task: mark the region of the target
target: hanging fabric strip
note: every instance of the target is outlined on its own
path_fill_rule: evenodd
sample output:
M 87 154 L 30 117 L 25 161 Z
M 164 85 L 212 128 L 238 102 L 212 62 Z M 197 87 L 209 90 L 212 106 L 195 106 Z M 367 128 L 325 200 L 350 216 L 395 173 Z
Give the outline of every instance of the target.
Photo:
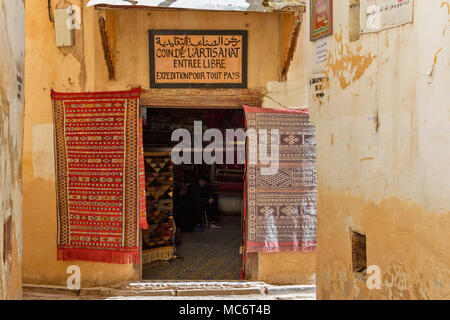
M 58 219 L 57 260 L 80 260 L 111 263 L 139 263 L 139 243 L 138 239 L 139 217 L 139 101 L 141 88 L 117 92 L 74 93 L 51 93 L 54 119 L 56 180 Z
M 149 225 L 148 229 L 143 231 L 143 239 L 142 256 L 143 264 L 150 263 L 161 260 L 169 260 L 173 258 L 175 247 L 174 241 L 175 227 L 173 213 L 173 165 L 170 152 L 146 152 L 144 154 L 146 181 L 147 205 L 147 218 Z
M 139 145 L 139 190 L 140 194 L 139 209 L 139 214 L 140 228 L 144 230 L 148 229 L 147 215 L 146 210 L 146 197 L 145 174 L 144 152 L 143 145 L 143 120 L 144 119 L 140 118 L 140 122 Z
M 257 146 L 251 143 L 247 143 L 246 184 L 246 199 L 247 207 L 245 212 L 247 240 L 245 246 L 247 252 L 311 252 L 316 250 L 317 194 L 316 171 L 316 153 L 315 130 L 309 121 L 309 115 L 307 111 L 301 110 L 278 110 L 243 106 L 246 116 L 247 134 L 254 129 L 258 139 Z M 261 157 L 267 153 L 266 161 Z M 256 161 L 250 159 L 257 155 Z

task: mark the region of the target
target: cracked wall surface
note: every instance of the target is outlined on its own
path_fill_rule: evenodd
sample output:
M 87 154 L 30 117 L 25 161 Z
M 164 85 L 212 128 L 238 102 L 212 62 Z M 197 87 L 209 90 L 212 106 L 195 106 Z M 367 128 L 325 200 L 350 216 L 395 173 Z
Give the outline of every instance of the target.
M 450 7 L 446 1 L 415 0 L 414 23 L 372 34 L 363 34 L 358 41 L 349 41 L 349 1 L 334 1 L 334 35 L 326 39 L 329 52 L 327 61 L 315 63 L 315 43 L 309 41 L 309 14 L 305 14 L 296 49 L 285 81 L 278 81 L 279 59 L 277 51 L 266 41 L 275 37 L 276 22 L 266 18 L 263 27 L 251 13 L 233 21 L 235 28 L 248 28 L 257 34 L 255 45 L 249 45 L 249 87 L 267 86 L 268 95 L 264 100 L 264 107 L 280 108 L 310 106 L 312 123 L 317 127 L 319 196 L 318 211 L 318 265 L 315 269 L 315 257 L 291 254 L 262 254 L 257 258 L 256 274 L 265 280 L 286 283 L 311 279 L 317 269 L 318 299 L 364 299 L 377 298 L 406 299 L 449 298 L 450 279 L 449 234 L 450 129 L 449 120 L 450 55 L 448 26 Z M 138 85 L 148 88 L 148 74 L 139 70 L 148 70 L 146 28 L 156 25 L 160 28 L 227 27 L 229 19 L 226 13 L 170 13 L 130 12 L 118 19 L 118 32 L 138 36 L 117 38 L 117 81 L 109 82 L 97 31 L 95 12 L 90 8 L 83 13 L 84 28 L 82 32 L 84 60 L 74 51 L 56 49 L 47 9 L 31 2 L 27 22 L 27 55 L 33 68 L 27 70 L 29 106 L 26 117 L 24 171 L 25 199 L 26 230 L 25 243 L 40 243 L 37 247 L 30 246 L 25 255 L 24 269 L 27 283 L 65 284 L 67 263 L 56 262 L 56 212 L 53 169 L 53 144 L 51 140 L 51 113 L 49 95 L 50 88 L 67 91 L 123 89 Z M 380 266 L 381 273 L 381 288 L 369 291 L 363 275 L 352 273 L 351 231 L 365 234 L 367 243 L 367 264 Z M 132 266 L 121 267 L 84 262 L 81 267 L 88 275 L 87 283 L 99 283 L 100 279 L 114 280 L 137 277 Z M 317 95 L 309 80 L 320 73 L 323 95 Z M 297 276 L 302 267 L 309 275 Z
M 350 1 L 334 1 L 334 34 L 326 38 L 328 59 L 318 64 L 315 60 L 315 42 L 309 41 L 309 28 L 302 28 L 295 55 L 285 82 L 273 82 L 268 84 L 268 96 L 275 99 L 265 98 L 264 105 L 270 107 L 310 107 L 312 123 L 316 126 L 318 155 L 318 231 L 317 288 L 318 299 L 449 299 L 450 287 L 450 212 L 450 125 L 450 91 L 450 38 L 448 30 L 450 14 L 449 1 L 414 0 L 414 22 L 372 34 L 362 34 L 359 40 L 351 39 Z M 367 266 L 379 266 L 381 287 L 370 291 L 366 281 L 369 275 L 352 272 L 351 231 L 366 235 Z M 320 95 L 316 89 L 316 83 L 310 84 L 311 79 L 320 79 Z M 309 15 L 305 15 L 304 25 L 309 25 Z
M 450 162 L 449 92 L 450 80 L 448 65 L 449 37 L 444 31 L 448 23 L 447 8 L 441 8 L 440 1 L 415 0 L 413 23 L 371 34 L 362 35 L 358 41 L 350 42 L 347 20 L 348 8 L 344 3 L 335 5 L 335 35 L 328 40 L 329 50 L 328 60 L 316 69 L 327 75 L 323 87 L 325 96 L 317 98 L 311 88 L 309 97 L 312 107 L 312 117 L 318 132 L 318 173 L 319 177 L 318 232 L 319 249 L 317 279 L 318 299 L 448 299 L 450 284 L 449 230 L 450 226 Z M 370 290 L 366 281 L 369 275 L 355 274 L 352 270 L 350 231 L 362 233 L 367 237 L 367 265 L 380 267 L 380 287 Z
M 414 22 L 372 34 L 363 34 L 358 41 L 349 41 L 349 1 L 334 1 L 334 35 L 327 38 L 328 58 L 324 63 L 314 63 L 315 44 L 305 37 L 300 43 L 305 52 L 306 68 L 293 77 L 309 78 L 322 73 L 322 96 L 316 95 L 315 86 L 308 86 L 306 103 L 311 107 L 312 122 L 317 128 L 319 202 L 318 207 L 318 247 L 317 290 L 319 299 L 448 299 L 450 284 L 449 230 L 450 226 L 450 161 L 449 91 L 450 83 L 449 60 L 448 7 L 440 1 L 416 0 L 414 6 Z M 367 275 L 352 272 L 351 231 L 365 234 L 367 243 L 367 266 L 379 266 L 381 273 L 381 287 L 370 291 L 366 283 Z
M 23 88 L 24 66 L 24 44 L 25 40 L 24 23 L 24 4 L 22 0 L 0 0 L 0 299 L 20 299 L 22 295 L 21 281 L 22 233 L 22 153 L 24 98 Z

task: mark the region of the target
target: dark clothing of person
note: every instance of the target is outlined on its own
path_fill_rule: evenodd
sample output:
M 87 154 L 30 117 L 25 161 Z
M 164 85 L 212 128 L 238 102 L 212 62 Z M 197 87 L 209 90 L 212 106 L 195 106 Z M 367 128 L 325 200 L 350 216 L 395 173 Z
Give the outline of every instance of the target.
M 213 198 L 214 198 L 214 194 L 210 186 L 208 185 L 206 185 L 203 187 L 198 186 L 198 187 L 196 190 L 196 194 L 197 200 L 201 202 L 202 203 L 209 203 L 209 200 Z
M 196 224 L 202 224 L 202 223 L 204 219 L 205 212 L 205 210 L 208 217 L 210 223 L 213 222 L 217 222 L 218 215 L 217 214 L 217 208 L 215 204 L 215 202 L 211 204 L 208 203 L 198 202 L 196 204 Z
M 184 231 L 189 232 L 193 232 L 195 227 L 195 220 L 194 209 L 195 211 L 194 203 L 192 200 L 192 193 L 188 190 L 184 195 L 180 195 L 180 190 L 174 190 L 174 205 L 173 209 L 174 213 L 174 218 L 176 226 Z
M 196 224 L 201 224 L 204 218 L 205 210 L 210 222 L 216 222 L 218 218 L 216 200 L 211 204 L 209 203 L 210 199 L 214 199 L 214 193 L 210 186 L 208 185 L 202 187 L 198 186 L 195 191 L 195 200 Z

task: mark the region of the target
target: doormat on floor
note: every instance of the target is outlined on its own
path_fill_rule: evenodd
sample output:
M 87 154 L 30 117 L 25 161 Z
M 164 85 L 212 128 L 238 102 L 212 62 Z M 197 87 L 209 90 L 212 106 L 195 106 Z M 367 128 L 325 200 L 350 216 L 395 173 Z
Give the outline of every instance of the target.
M 271 154 L 270 148 L 272 138 L 276 138 L 276 130 L 278 130 L 279 159 L 269 171 L 262 168 L 268 169 L 269 165 L 263 164 L 259 160 L 250 162 L 248 157 L 246 167 L 246 205 L 245 216 L 247 233 L 246 252 L 310 252 L 316 250 L 317 192 L 316 173 L 316 157 L 315 128 L 310 124 L 308 112 L 296 110 L 282 110 L 248 107 L 244 107 L 246 118 L 247 129 L 267 130 L 267 136 L 259 135 L 259 149 L 264 148 Z M 262 138 L 267 140 L 262 145 Z
M 140 88 L 128 91 L 114 92 L 80 93 L 59 93 L 51 91 L 54 122 L 56 177 L 58 221 L 57 260 L 80 260 L 121 264 L 139 262 L 139 243 L 138 238 L 140 198 L 139 187 L 139 106 Z
M 144 155 L 145 165 L 147 204 L 147 213 L 148 229 L 143 231 L 142 263 L 146 264 L 161 260 L 166 261 L 172 259 L 174 255 L 174 234 L 175 228 L 173 214 L 173 164 L 171 160 L 170 152 L 146 152 Z

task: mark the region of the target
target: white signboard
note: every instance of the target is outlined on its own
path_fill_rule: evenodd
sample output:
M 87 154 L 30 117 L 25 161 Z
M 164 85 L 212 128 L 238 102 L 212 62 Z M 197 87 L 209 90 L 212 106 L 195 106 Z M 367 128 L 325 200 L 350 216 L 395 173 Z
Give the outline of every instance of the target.
M 364 33 L 376 32 L 390 28 L 413 22 L 414 0 L 361 0 L 361 32 Z

